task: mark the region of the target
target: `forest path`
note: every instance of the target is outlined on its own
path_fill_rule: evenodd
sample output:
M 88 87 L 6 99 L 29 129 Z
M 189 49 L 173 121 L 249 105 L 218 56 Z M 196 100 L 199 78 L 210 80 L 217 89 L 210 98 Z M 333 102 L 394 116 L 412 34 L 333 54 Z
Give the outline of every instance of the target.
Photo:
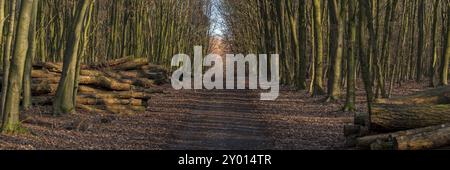
M 264 117 L 259 111 L 257 105 L 259 98 L 259 93 L 246 90 L 182 90 L 173 92 L 159 101 L 157 105 L 151 105 L 149 109 L 159 109 L 156 107 L 164 107 L 176 112 L 182 111 L 184 114 L 181 120 L 167 123 L 174 127 L 170 129 L 170 138 L 163 147 L 163 149 L 171 149 L 175 150 L 184 149 L 212 149 L 227 150 L 270 149 L 274 147 L 274 143 L 269 136 L 268 130 L 268 123 Z
M 149 117 L 167 117 L 161 127 L 165 134 L 158 148 L 173 150 L 193 150 L 197 149 L 204 150 L 253 150 L 288 149 L 336 149 L 344 147 L 344 139 L 342 131 L 343 126 L 352 121 L 351 114 L 338 111 L 343 103 L 322 103 L 323 98 L 311 98 L 307 92 L 283 88 L 280 92 L 280 97 L 274 101 L 260 101 L 260 94 L 265 91 L 257 90 L 176 90 L 166 88 L 166 94 L 157 94 L 150 100 L 147 115 Z

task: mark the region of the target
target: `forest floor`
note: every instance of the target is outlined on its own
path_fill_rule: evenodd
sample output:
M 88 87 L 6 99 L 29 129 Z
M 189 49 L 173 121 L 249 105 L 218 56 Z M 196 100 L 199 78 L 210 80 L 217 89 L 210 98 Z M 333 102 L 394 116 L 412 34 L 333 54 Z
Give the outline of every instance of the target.
M 350 149 L 344 147 L 343 125 L 352 122 L 352 114 L 340 111 L 344 100 L 334 103 L 323 103 L 324 97 L 313 98 L 305 91 L 297 91 L 282 87 L 279 98 L 275 101 L 259 101 L 260 91 L 238 90 L 212 90 L 191 90 L 174 91 L 168 84 L 157 88 L 165 89 L 165 93 L 157 94 L 150 100 L 147 112 L 133 115 L 114 115 L 80 112 L 76 114 L 59 117 L 50 116 L 51 107 L 36 107 L 22 115 L 24 127 L 28 129 L 28 133 L 19 135 L 0 135 L 0 149 L 123 149 L 139 149 L 152 150 L 167 149 L 171 150 L 182 149 L 257 149 L 289 149 L 297 150 Z M 393 90 L 394 96 L 405 95 L 424 89 L 428 83 L 419 84 L 410 82 Z M 358 88 L 358 110 L 363 112 L 365 108 L 363 88 Z

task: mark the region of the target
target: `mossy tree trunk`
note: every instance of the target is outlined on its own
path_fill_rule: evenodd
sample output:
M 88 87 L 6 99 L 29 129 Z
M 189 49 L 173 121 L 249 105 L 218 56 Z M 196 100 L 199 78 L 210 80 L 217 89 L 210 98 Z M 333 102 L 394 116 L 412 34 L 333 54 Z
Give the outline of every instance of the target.
M 322 4 L 321 0 L 313 0 L 313 14 L 315 27 L 314 28 L 314 36 L 315 58 L 315 71 L 313 79 L 314 79 L 313 90 L 313 96 L 326 94 L 325 93 L 323 82 L 323 62 L 324 54 L 322 25 Z
M 95 0 L 93 0 L 94 2 L 90 4 L 89 11 L 85 17 L 85 21 L 84 22 L 82 31 L 83 37 L 81 40 L 82 47 L 83 48 L 79 49 L 79 55 L 77 61 L 75 79 L 75 86 L 73 90 L 74 95 L 73 96 L 73 105 L 76 106 L 77 100 L 77 96 L 79 87 L 79 83 L 81 68 L 81 62 L 86 56 L 86 50 L 88 46 L 89 40 L 89 28 L 91 24 L 93 9 L 94 11 Z
M 87 12 L 92 0 L 79 0 L 75 15 L 75 22 L 70 32 L 70 36 L 66 44 L 66 49 L 64 57 L 62 76 L 60 81 L 58 87 L 54 103 L 53 104 L 53 111 L 54 115 L 58 115 L 67 114 L 71 113 L 75 111 L 74 98 L 74 90 L 76 87 L 76 80 L 75 82 L 77 72 L 76 69 L 79 52 L 80 42 L 83 26 L 85 22 Z
M 306 17 L 307 19 L 306 10 L 306 2 L 304 1 L 300 1 L 299 6 L 299 14 L 298 18 L 299 22 L 299 40 L 300 50 L 299 71 L 299 75 L 298 79 L 299 83 L 298 85 L 300 90 L 305 90 L 307 86 L 306 78 L 307 76 L 307 48 L 307 43 L 306 38 L 307 40 L 306 31 L 307 33 L 306 22 Z
M 28 110 L 31 106 L 32 105 L 31 98 L 31 79 L 32 63 L 36 53 L 36 25 L 37 15 L 39 0 L 34 0 L 32 10 L 32 18 L 30 26 L 29 41 L 29 46 L 26 59 L 25 66 L 23 81 L 23 96 L 22 107 L 24 110 Z
M 0 38 L 1 36 L 0 41 L 0 45 L 3 45 L 3 38 L 4 24 L 6 20 L 5 15 L 5 9 L 6 5 L 5 0 L 0 0 Z M 1 109 L 0 110 L 0 118 L 3 118 L 2 113 Z M 2 54 L 0 54 L 3 59 L 4 57 L 4 53 Z M 0 109 L 2 107 L 3 106 L 1 106 L 0 105 Z M 0 48 L 4 49 L 1 47 L 0 47 Z M 3 67 L 3 64 L 2 65 Z M 3 104 L 0 104 L 1 105 Z
M 416 67 L 416 81 L 419 82 L 421 81 L 422 77 L 422 66 L 423 58 L 422 58 L 425 45 L 425 23 L 424 25 L 425 19 L 425 1 L 421 0 L 419 2 L 418 17 L 419 37 L 418 41 Z
M 350 20 L 350 43 L 349 54 L 347 60 L 347 88 L 346 103 L 344 107 L 344 111 L 348 111 L 352 112 L 356 110 L 356 103 L 355 105 L 356 99 L 356 87 L 355 83 L 356 73 L 356 57 L 358 48 L 357 47 L 357 41 L 356 43 L 357 35 L 357 27 L 356 22 L 357 18 L 356 11 L 356 4 L 355 6 L 356 1 L 353 1 L 348 4 Z
M 443 85 L 448 85 L 449 68 L 450 56 L 450 30 L 447 30 L 447 34 L 445 38 L 447 40 L 445 40 L 446 42 L 445 53 L 442 59 L 442 64 L 440 72 L 441 75 L 440 76 L 441 81 L 440 84 Z M 450 29 L 450 3 L 447 3 L 447 24 Z
M 2 93 L 1 97 L 0 110 L 2 117 L 4 116 L 4 110 L 6 99 L 6 95 L 8 88 L 9 71 L 10 67 L 11 53 L 12 48 L 11 48 L 15 31 L 15 22 L 16 4 L 16 0 L 11 0 L 13 1 L 9 1 L 9 13 L 10 13 L 8 21 L 8 27 L 5 48 L 4 46 L 3 66 Z
M 342 65 L 342 61 L 344 52 L 344 43 L 345 39 L 344 37 L 346 26 L 345 21 L 346 23 L 346 4 L 347 4 L 345 0 L 335 1 L 337 0 L 328 0 L 328 5 L 330 16 L 330 24 L 331 29 L 330 36 L 330 47 L 331 67 L 330 74 L 328 82 L 328 94 L 329 96 L 328 101 L 334 101 L 339 99 L 341 94 Z
M 13 56 L 11 62 L 11 66 L 9 72 L 9 77 L 7 85 L 8 89 L 6 93 L 6 99 L 4 107 L 3 123 L 2 128 L 2 133 L 13 133 L 17 132 L 20 128 L 19 114 L 20 112 L 20 96 L 22 89 L 23 77 L 25 64 L 29 43 L 28 44 L 30 30 L 30 26 L 32 15 L 33 0 L 22 0 L 21 5 L 19 18 L 18 22 L 16 39 L 14 45 L 14 49 Z

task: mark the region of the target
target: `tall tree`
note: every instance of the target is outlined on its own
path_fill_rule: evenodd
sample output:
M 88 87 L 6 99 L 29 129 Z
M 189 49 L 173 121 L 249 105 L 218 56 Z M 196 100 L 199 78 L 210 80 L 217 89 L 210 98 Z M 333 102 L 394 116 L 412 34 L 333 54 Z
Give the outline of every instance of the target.
M 330 17 L 330 47 L 331 67 L 330 74 L 328 82 L 328 89 L 329 101 L 333 101 L 339 99 L 341 92 L 341 84 L 342 62 L 344 50 L 344 43 L 345 39 L 344 37 L 346 26 L 345 22 L 346 18 L 346 0 L 338 0 L 340 1 L 332 0 L 328 0 L 328 5 Z
M 84 21 L 85 21 L 88 8 L 92 2 L 92 0 L 79 0 L 75 15 L 75 22 L 72 27 L 70 32 L 70 36 L 66 44 L 67 48 L 64 55 L 63 70 L 61 79 L 59 83 L 55 99 L 53 105 L 53 113 L 56 115 L 68 114 L 75 111 L 74 98 L 74 90 L 76 87 L 76 75 L 77 77 L 76 67 L 79 54 L 80 41 L 82 34 Z
M 355 6 L 356 1 L 352 1 L 350 2 L 349 3 L 349 9 L 350 31 L 350 43 L 349 54 L 347 60 L 347 90 L 346 103 L 344 107 L 344 111 L 350 111 L 352 112 L 356 110 L 356 89 L 355 85 L 356 75 L 356 57 L 358 48 L 357 47 L 357 25 L 357 21 L 356 4 Z
M 18 22 L 16 39 L 15 39 L 13 56 L 11 62 L 11 66 L 9 72 L 9 77 L 7 85 L 8 89 L 6 93 L 6 101 L 4 107 L 4 111 L 2 129 L 2 133 L 14 133 L 21 129 L 20 124 L 19 118 L 20 110 L 20 96 L 22 89 L 23 78 L 26 56 L 27 56 L 30 25 L 31 22 L 33 3 L 34 0 L 22 0 L 20 9 L 20 13 Z
M 13 1 L 9 1 L 9 12 L 8 27 L 6 41 L 4 49 L 3 60 L 3 68 L 2 87 L 1 100 L 0 107 L 0 111 L 3 119 L 4 116 L 6 99 L 7 96 L 9 75 L 10 74 L 9 69 L 10 71 L 11 53 L 13 48 L 12 47 L 15 32 L 16 4 L 17 4 L 16 0 L 11 0 Z
M 323 41 L 322 20 L 322 4 L 321 0 L 313 0 L 313 6 L 314 28 L 314 38 L 315 64 L 314 62 L 315 67 L 315 71 L 313 79 L 314 79 L 313 90 L 313 95 L 321 95 L 325 94 L 325 92 L 323 82 L 323 62 L 324 54 Z
M 440 72 L 440 84 L 443 85 L 448 85 L 449 68 L 450 56 L 450 28 L 450 4 L 448 1 L 447 3 L 447 34 L 445 38 L 446 45 L 445 48 L 445 53 L 443 57 L 442 58 L 442 62 Z
M 299 71 L 298 82 L 299 80 L 299 89 L 301 90 L 305 90 L 307 85 L 306 86 L 307 68 L 307 52 L 306 48 L 307 44 L 306 39 L 307 38 L 306 34 L 307 30 L 306 25 L 306 16 L 307 18 L 306 11 L 306 1 L 299 1 L 299 14 L 298 18 L 299 22 L 299 29 L 300 49 Z
M 429 70 L 430 86 L 433 87 L 437 86 L 437 84 L 435 84 L 435 78 L 437 62 L 438 62 L 437 59 L 438 55 L 437 52 L 436 39 L 436 35 L 438 31 L 437 27 L 438 15 L 438 9 L 440 1 L 441 0 L 435 0 L 434 3 L 433 8 L 433 12 L 431 28 L 431 43 L 430 47 L 431 49 L 431 60 Z
M 416 81 L 419 82 L 421 81 L 422 75 L 423 74 L 422 71 L 423 58 L 422 58 L 425 45 L 425 25 L 424 23 L 425 17 L 424 18 L 425 13 L 425 1 L 423 0 L 419 0 L 418 18 L 419 34 L 418 46 L 417 50 L 416 77 Z
M 5 18 L 5 9 L 6 5 L 5 0 L 0 0 L 0 48 L 5 49 L 1 47 L 3 44 L 3 38 L 4 24 L 7 18 Z M 4 104 L 0 103 L 0 120 L 3 117 L 2 114 L 3 111 L 1 111 L 2 105 Z M 0 56 L 3 56 L 0 58 L 4 58 L 4 53 L 1 53 Z M 3 65 L 2 63 L 2 67 L 3 69 Z M 0 98 L 0 102 L 2 101 Z
M 31 98 L 31 75 L 33 59 L 35 58 L 36 50 L 36 28 L 37 16 L 39 0 L 34 0 L 32 10 L 32 17 L 30 27 L 29 42 L 29 48 L 28 48 L 23 79 L 23 96 L 22 107 L 25 111 L 26 110 L 30 108 L 32 103 Z

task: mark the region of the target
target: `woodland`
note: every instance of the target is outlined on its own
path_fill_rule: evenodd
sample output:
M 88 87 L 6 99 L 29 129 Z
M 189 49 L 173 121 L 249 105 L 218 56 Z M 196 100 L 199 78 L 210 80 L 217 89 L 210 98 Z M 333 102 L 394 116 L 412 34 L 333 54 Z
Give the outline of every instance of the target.
M 140 122 L 150 127 L 138 132 L 129 129 L 127 136 L 119 130 L 108 133 L 136 142 L 130 145 L 119 139 L 109 147 L 98 144 L 86 149 L 192 149 L 339 149 L 414 150 L 446 148 L 450 146 L 450 88 L 448 84 L 450 52 L 450 0 L 256 0 L 252 1 L 232 0 L 0 0 L 1 97 L 0 108 L 0 148 L 16 148 L 15 143 L 27 143 L 36 148 L 84 148 L 82 143 L 63 147 L 68 142 L 55 134 L 75 130 L 82 136 L 85 130 L 101 134 L 106 132 L 91 130 L 103 124 L 111 123 L 109 130 L 121 122 L 131 128 L 140 127 L 132 123 Z M 272 103 L 256 101 L 253 92 L 210 90 L 191 92 L 177 91 L 169 87 L 171 72 L 177 68 L 171 67 L 172 56 L 182 53 L 193 57 L 194 46 L 202 46 L 204 53 L 280 54 L 281 98 Z M 254 127 L 255 138 L 241 141 L 238 137 L 249 136 L 245 127 Z M 32 144 L 45 141 L 46 136 L 57 141 L 61 144 Z M 223 134 L 234 137 L 209 141 L 208 137 Z M 37 108 L 45 110 L 46 116 L 35 113 Z M 254 145 L 270 139 L 270 145 Z M 53 122 L 63 121 L 62 129 Z M 86 143 L 92 142 L 92 136 L 86 136 Z M 139 144 L 139 136 L 148 143 Z

